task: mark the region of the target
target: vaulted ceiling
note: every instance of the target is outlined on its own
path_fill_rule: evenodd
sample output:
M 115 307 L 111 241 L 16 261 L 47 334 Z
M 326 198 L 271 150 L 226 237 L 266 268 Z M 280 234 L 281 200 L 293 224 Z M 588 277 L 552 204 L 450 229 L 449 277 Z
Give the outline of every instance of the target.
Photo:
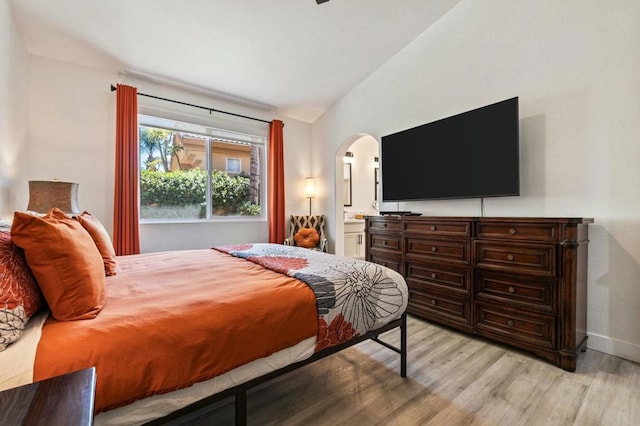
M 311 123 L 341 98 L 454 7 L 461 0 L 333 0 L 320 4 L 310 0 L 10 0 L 16 24 L 29 53 L 90 67 L 162 79 L 249 100 L 271 106 L 280 114 Z

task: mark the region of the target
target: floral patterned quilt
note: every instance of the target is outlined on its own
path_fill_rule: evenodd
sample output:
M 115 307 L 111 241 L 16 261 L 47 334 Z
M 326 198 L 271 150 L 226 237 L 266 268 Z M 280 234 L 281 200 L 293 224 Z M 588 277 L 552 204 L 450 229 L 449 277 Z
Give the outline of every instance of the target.
M 376 329 L 400 317 L 406 310 L 408 298 L 407 286 L 401 275 L 391 269 L 372 263 L 355 259 L 342 257 L 303 248 L 277 244 L 257 243 L 241 245 L 218 246 L 213 249 L 253 262 L 271 270 L 293 277 L 306 283 L 315 293 L 319 318 L 319 326 L 316 351 L 347 341 L 352 338 Z

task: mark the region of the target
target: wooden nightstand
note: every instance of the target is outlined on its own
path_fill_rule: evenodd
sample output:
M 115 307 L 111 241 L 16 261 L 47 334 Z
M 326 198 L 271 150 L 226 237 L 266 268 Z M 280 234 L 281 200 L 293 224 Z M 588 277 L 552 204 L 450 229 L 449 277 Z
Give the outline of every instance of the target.
M 93 424 L 93 418 L 95 387 L 96 379 L 95 368 L 92 367 L 41 381 L 0 392 L 0 425 L 45 425 L 50 426 L 59 425 L 70 426 L 89 425 Z

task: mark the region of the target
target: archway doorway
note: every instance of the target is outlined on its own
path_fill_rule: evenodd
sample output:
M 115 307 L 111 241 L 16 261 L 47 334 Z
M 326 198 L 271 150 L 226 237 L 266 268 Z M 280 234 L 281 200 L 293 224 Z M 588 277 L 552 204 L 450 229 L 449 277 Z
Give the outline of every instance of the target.
M 373 136 L 366 134 L 357 134 L 347 139 L 339 148 L 336 153 L 335 164 L 335 214 L 336 220 L 335 253 L 344 256 L 360 258 L 364 258 L 364 223 L 363 216 L 378 214 L 379 187 L 378 183 L 379 175 L 378 169 L 379 143 Z

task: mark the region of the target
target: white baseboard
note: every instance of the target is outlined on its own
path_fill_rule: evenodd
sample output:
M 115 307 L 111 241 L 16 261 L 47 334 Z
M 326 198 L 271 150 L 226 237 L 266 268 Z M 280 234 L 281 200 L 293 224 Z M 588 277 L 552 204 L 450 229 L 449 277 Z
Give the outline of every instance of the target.
M 610 337 L 593 333 L 588 333 L 587 347 L 594 350 L 636 362 L 640 362 L 640 345 L 633 343 L 610 338 Z

